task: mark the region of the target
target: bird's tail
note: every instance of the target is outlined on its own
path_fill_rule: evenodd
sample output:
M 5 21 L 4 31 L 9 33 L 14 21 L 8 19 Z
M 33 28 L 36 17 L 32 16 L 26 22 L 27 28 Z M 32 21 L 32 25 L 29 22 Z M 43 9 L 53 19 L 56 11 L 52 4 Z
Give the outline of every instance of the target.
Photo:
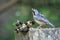
M 49 22 L 48 24 L 54 28 L 56 27 L 51 23 Z

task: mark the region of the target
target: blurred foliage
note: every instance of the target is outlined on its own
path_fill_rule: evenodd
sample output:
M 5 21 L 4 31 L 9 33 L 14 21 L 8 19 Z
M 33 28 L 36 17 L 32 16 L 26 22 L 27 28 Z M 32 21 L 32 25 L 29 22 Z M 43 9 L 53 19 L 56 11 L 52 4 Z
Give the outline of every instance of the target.
M 18 19 L 23 22 L 26 22 L 28 20 L 33 20 L 33 17 L 31 11 L 31 7 L 38 9 L 38 11 L 45 15 L 49 21 L 50 21 L 57 27 L 59 27 L 60 25 L 60 17 L 59 19 L 60 15 L 60 7 L 59 3 L 60 5 L 60 0 L 19 0 L 17 4 L 18 10 L 17 9 L 18 13 L 17 12 L 18 15 L 13 18 L 12 18 L 8 20 L 8 24 L 3 28 L 10 33 L 10 37 L 8 38 L 4 38 L 0 37 L 0 40 L 14 40 L 14 32 L 13 32 L 16 27 L 16 26 L 11 25 L 16 22 L 17 18 Z M 36 27 L 38 25 L 36 24 L 33 26 Z

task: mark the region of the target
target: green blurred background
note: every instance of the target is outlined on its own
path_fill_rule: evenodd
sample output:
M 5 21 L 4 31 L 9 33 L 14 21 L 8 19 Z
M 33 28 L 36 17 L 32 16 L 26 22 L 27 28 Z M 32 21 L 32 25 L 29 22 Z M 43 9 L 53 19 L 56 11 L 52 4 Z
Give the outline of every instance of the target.
M 45 15 L 49 21 L 51 21 L 57 28 L 60 27 L 60 17 L 59 19 L 60 15 L 60 0 L 18 0 L 17 5 L 17 10 L 15 14 L 15 17 L 11 18 L 8 19 L 8 22 L 3 28 L 6 32 L 7 35 L 6 35 L 1 36 L 0 34 L 0 40 L 14 40 L 15 39 L 14 36 L 14 29 L 17 27 L 12 25 L 15 21 L 16 23 L 17 18 L 18 19 L 23 22 L 26 22 L 28 20 L 33 20 L 32 11 L 31 13 L 31 8 L 35 8 L 39 10 L 38 11 Z M 37 27 L 37 24 L 35 24 L 34 27 Z M 8 37 L 5 36 L 9 35 L 8 36 Z

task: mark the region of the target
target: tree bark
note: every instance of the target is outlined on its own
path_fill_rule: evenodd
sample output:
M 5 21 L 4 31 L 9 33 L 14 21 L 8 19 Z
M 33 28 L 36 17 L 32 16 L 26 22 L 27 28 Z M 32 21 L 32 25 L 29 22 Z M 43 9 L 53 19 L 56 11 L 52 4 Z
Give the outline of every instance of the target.
M 29 36 L 28 35 L 29 33 L 24 34 L 20 32 L 20 33 L 13 32 L 15 33 L 15 40 L 29 40 Z
M 33 29 L 28 32 L 28 35 L 27 33 L 24 37 L 24 35 L 19 33 L 20 34 L 15 34 L 15 40 L 56 40 L 60 40 L 60 28 L 42 28 L 44 29 L 41 28 L 39 29 Z M 26 38 L 27 38 L 28 39 L 26 39 Z

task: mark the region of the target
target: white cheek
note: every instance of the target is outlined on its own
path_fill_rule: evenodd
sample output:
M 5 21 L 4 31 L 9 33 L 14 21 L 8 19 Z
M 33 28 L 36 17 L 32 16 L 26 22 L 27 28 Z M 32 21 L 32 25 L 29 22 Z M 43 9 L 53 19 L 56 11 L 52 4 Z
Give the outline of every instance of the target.
M 34 15 L 33 11 L 32 14 Z
M 33 15 L 33 12 L 32 13 Z

